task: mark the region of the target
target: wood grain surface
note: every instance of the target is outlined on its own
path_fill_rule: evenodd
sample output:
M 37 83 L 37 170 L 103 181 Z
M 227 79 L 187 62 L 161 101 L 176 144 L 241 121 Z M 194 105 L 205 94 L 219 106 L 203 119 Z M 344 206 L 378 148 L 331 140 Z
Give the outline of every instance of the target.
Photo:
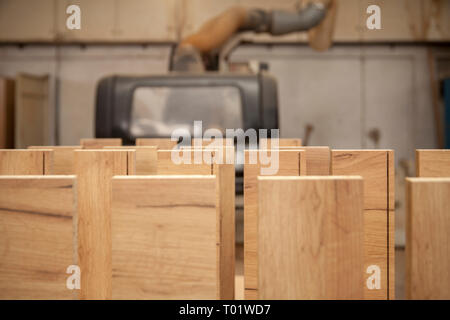
M 75 176 L 13 176 L 0 176 L 0 299 L 73 299 L 75 296 L 73 291 L 66 289 L 66 279 L 70 276 L 65 272 L 69 265 L 77 264 L 76 246 L 75 217 L 76 213 L 75 180 Z
M 211 151 L 206 150 L 202 149 L 195 149 L 195 150 L 188 148 L 186 149 L 184 148 L 179 150 L 158 150 L 157 155 L 158 162 L 157 165 L 157 174 L 160 175 L 182 174 L 201 175 L 212 175 L 212 166 Z M 175 163 L 172 159 L 172 154 L 176 154 L 189 160 L 190 158 L 190 164 L 181 163 L 179 164 Z M 199 160 L 199 163 L 195 163 L 195 159 L 196 155 Z
M 406 299 L 427 299 L 449 300 L 450 294 L 450 178 L 407 178 L 407 206 L 406 241 Z
M 0 175 L 37 175 L 52 174 L 52 169 L 53 155 L 51 150 L 23 150 L 19 149 L 13 150 L 4 150 L 0 150 Z
M 135 167 L 136 175 L 155 175 L 157 172 L 157 148 L 154 146 L 123 146 L 119 147 L 103 147 L 109 150 L 113 149 L 120 150 L 126 149 L 135 151 L 136 162 Z
M 112 268 L 113 272 L 112 295 L 113 299 L 215 299 L 221 297 L 220 250 L 221 244 L 219 211 L 217 207 L 216 178 L 212 176 L 177 176 L 116 177 L 113 180 L 112 224 Z
M 450 150 L 434 150 L 416 149 L 416 177 L 450 177 Z
M 363 181 L 361 177 L 258 177 L 258 201 L 259 205 L 258 224 L 258 295 L 260 299 L 360 299 L 364 298 L 363 281 L 364 247 L 363 240 L 364 229 L 363 208 Z
M 261 173 L 262 164 L 260 163 L 259 150 L 247 150 L 245 153 L 244 176 L 244 284 L 246 292 L 251 290 L 255 291 L 258 289 L 257 284 L 257 267 L 258 263 L 257 248 L 257 242 L 258 236 L 257 232 L 258 220 L 258 198 L 257 178 Z M 304 154 L 305 151 L 287 150 L 278 150 L 279 165 L 279 169 L 276 175 L 281 176 L 295 176 L 304 175 L 307 171 Z M 246 295 L 246 299 L 257 296 L 257 293 Z M 255 159 L 254 164 L 250 159 Z
M 364 287 L 366 299 L 395 299 L 395 212 L 394 189 L 395 183 L 394 154 L 393 150 L 332 150 L 332 162 L 331 167 L 332 175 L 359 175 L 363 177 L 364 181 L 365 257 L 365 276 Z M 374 272 L 366 272 L 368 267 L 373 265 L 378 266 L 381 271 L 380 287 L 369 287 L 366 281 L 372 276 Z
M 153 146 L 157 147 L 158 150 L 170 150 L 174 148 L 178 143 L 178 141 L 173 141 L 169 138 L 140 138 L 136 139 L 136 146 Z
M 122 144 L 122 139 L 118 138 L 86 138 L 80 140 L 80 145 L 81 145 L 83 149 L 102 149 L 103 147 L 110 146 L 121 146 Z
M 302 146 L 302 140 L 297 138 L 279 138 L 278 141 L 278 146 L 281 147 L 295 147 Z M 259 147 L 263 149 L 272 149 L 276 147 L 272 145 L 272 139 L 268 138 L 269 139 L 261 138 L 260 140 Z
M 78 228 L 78 251 L 79 263 L 82 275 L 80 297 L 82 299 L 111 299 L 111 178 L 116 175 L 126 175 L 128 171 L 128 155 L 130 151 L 106 150 L 76 150 L 75 155 L 75 171 L 77 175 Z
M 51 150 L 53 155 L 53 166 L 52 175 L 71 175 L 75 174 L 74 163 L 74 151 L 78 149 L 82 149 L 82 146 L 31 146 L 27 149 L 38 150 Z

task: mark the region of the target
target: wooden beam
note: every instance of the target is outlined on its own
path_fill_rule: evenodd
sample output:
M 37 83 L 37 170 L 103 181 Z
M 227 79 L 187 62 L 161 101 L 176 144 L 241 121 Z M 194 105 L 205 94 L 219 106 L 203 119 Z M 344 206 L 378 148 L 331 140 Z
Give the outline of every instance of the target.
M 364 183 L 365 255 L 365 279 L 364 284 L 366 299 L 395 299 L 395 228 L 394 224 L 395 216 L 394 188 L 395 184 L 394 161 L 394 154 L 392 150 L 332 150 L 332 175 L 359 175 L 363 177 Z M 375 273 L 372 266 L 378 267 L 380 271 L 380 287 L 373 281 L 369 287 L 367 281 L 371 282 Z
M 258 197 L 257 178 L 261 173 L 261 168 L 265 166 L 261 165 L 259 150 L 246 150 L 245 154 L 244 175 L 244 276 L 245 298 L 248 299 L 257 297 L 258 286 L 257 281 L 258 274 L 257 270 L 258 262 L 257 244 L 258 236 Z M 306 151 L 278 150 L 278 156 L 279 162 L 277 176 L 294 176 L 305 175 L 307 171 L 304 153 Z M 255 163 L 251 163 L 251 159 L 255 159 Z
M 29 177 L 25 176 L 5 177 L 0 177 L 0 299 L 74 299 L 74 292 L 66 288 L 66 281 L 69 275 L 65 272 L 69 266 L 77 264 L 75 223 L 76 215 L 75 177 L 71 176 L 57 177 Z
M 406 250 L 406 298 L 417 300 L 427 299 L 438 300 L 450 300 L 450 294 L 450 214 L 450 178 L 407 178 L 407 199 Z
M 417 177 L 450 177 L 450 150 L 434 150 L 416 149 L 416 173 Z
M 0 150 L 0 175 L 38 175 L 51 174 L 53 170 L 53 154 L 51 150 Z
M 126 175 L 128 171 L 128 156 L 131 151 L 103 150 L 76 150 L 75 155 L 75 171 L 77 175 L 78 228 L 78 251 L 79 263 L 82 275 L 80 299 L 111 299 L 111 294 L 111 179 L 114 175 Z
M 363 281 L 364 248 L 363 241 L 363 180 L 359 177 L 258 177 L 258 291 L 259 299 L 363 299 L 364 291 L 361 285 Z
M 212 176 L 148 176 L 144 177 L 113 177 L 112 222 L 113 287 L 112 295 L 113 299 L 213 299 L 222 298 L 222 288 L 225 284 L 220 272 L 220 251 L 222 247 L 220 232 L 221 229 L 216 190 L 216 178 Z
M 85 139 L 81 139 L 80 141 L 80 145 L 81 145 L 83 149 L 102 149 L 103 147 L 110 146 L 121 146 L 122 144 L 122 139 L 118 138 L 87 138 Z

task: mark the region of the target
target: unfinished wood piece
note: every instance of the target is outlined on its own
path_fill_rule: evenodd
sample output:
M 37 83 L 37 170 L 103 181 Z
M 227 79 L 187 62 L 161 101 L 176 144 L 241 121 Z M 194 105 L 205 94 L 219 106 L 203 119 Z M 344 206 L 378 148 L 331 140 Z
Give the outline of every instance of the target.
M 314 146 L 300 147 L 282 146 L 278 148 L 281 150 L 305 150 L 306 170 L 306 175 L 315 175 L 313 176 L 322 175 L 331 175 L 331 151 L 329 147 Z
M 51 150 L 0 150 L 0 175 L 47 175 L 52 173 L 53 154 Z
M 363 181 L 361 177 L 258 177 L 258 294 L 260 299 L 360 299 L 364 298 L 363 281 L 364 246 L 363 241 Z
M 366 299 L 395 299 L 395 231 L 394 227 L 395 215 L 394 187 L 395 183 L 394 176 L 394 154 L 392 150 L 332 150 L 332 175 L 361 175 L 364 179 L 364 205 L 365 211 L 364 215 L 365 225 L 365 276 L 364 287 Z M 377 272 L 373 270 L 380 270 L 380 281 L 376 282 L 374 276 Z
M 82 273 L 80 299 L 111 299 L 111 218 L 110 214 L 111 206 L 111 178 L 116 175 L 126 175 L 128 170 L 128 155 L 130 151 L 106 150 L 76 150 L 75 155 L 75 171 L 77 175 L 78 228 L 78 249 L 79 265 Z
M 102 149 L 103 147 L 110 146 L 122 146 L 122 139 L 118 138 L 88 138 L 84 139 L 80 139 L 80 145 L 81 145 L 83 149 Z
M 54 177 L 41 177 L 9 176 L 0 178 L 0 299 L 74 299 L 74 292 L 66 288 L 66 281 L 69 275 L 65 272 L 69 266 L 77 264 L 75 247 L 76 237 L 74 225 L 76 211 L 75 192 L 74 188 L 75 180 L 74 176 Z
M 48 145 L 50 142 L 50 121 L 49 90 L 49 75 L 39 76 L 25 74 L 19 74 L 16 80 L 15 131 L 15 148 L 26 148 L 31 145 Z
M 74 151 L 78 149 L 82 149 L 81 146 L 31 146 L 27 149 L 38 150 L 51 150 L 53 154 L 53 169 L 51 174 L 56 175 L 71 175 L 75 174 L 74 165 Z
M 158 150 L 170 150 L 177 146 L 178 142 L 179 141 L 173 141 L 169 138 L 140 138 L 136 139 L 136 146 L 153 146 L 157 147 Z
M 420 300 L 424 299 L 449 300 L 450 296 L 450 184 L 450 178 L 407 178 L 407 203 L 406 238 L 406 298 Z
M 234 139 L 230 138 L 214 139 L 192 138 L 191 143 L 192 147 L 220 147 L 218 146 L 227 147 L 234 147 Z
M 135 167 L 136 175 L 153 175 L 157 173 L 157 148 L 153 146 L 123 146 L 119 147 L 106 147 L 103 149 L 109 149 L 124 150 L 122 149 L 134 150 L 136 159 Z
M 217 207 L 216 178 L 212 176 L 148 176 L 144 177 L 114 177 L 113 182 L 112 223 L 113 284 L 112 298 L 117 299 L 210 299 L 221 298 L 221 286 L 226 285 L 223 281 L 234 281 L 234 279 L 221 279 L 220 260 L 221 241 L 219 212 Z
M 302 146 L 302 140 L 297 138 L 279 138 L 278 141 L 278 147 L 295 147 Z M 259 148 L 262 149 L 271 149 L 275 148 L 275 143 L 272 147 L 272 140 L 274 139 L 266 139 L 262 138 L 260 139 Z
M 450 177 L 450 150 L 434 150 L 416 149 L 416 173 L 417 177 Z
M 13 80 L 5 78 L 0 78 L 0 149 L 14 148 L 14 112 L 15 84 Z
M 257 231 L 258 221 L 257 217 L 258 213 L 258 201 L 257 196 L 258 192 L 257 183 L 257 178 L 261 173 L 261 167 L 263 167 L 260 161 L 261 159 L 259 155 L 260 150 L 247 150 L 245 153 L 244 176 L 244 285 L 246 293 L 251 290 L 257 292 L 257 265 L 258 261 L 257 250 L 257 242 L 258 236 Z M 304 151 L 280 150 L 278 152 L 279 163 L 278 167 L 279 169 L 276 175 L 281 176 L 294 176 L 305 175 L 307 169 L 305 162 Z M 257 297 L 257 293 L 244 296 L 247 299 Z
M 220 295 L 221 299 L 234 300 L 235 294 L 235 207 L 235 168 L 234 164 L 213 164 L 213 175 L 217 176 L 216 183 L 217 183 L 216 188 L 218 203 L 217 202 L 218 215 L 221 220 L 220 241 L 221 245 L 220 256 L 220 278 L 223 279 L 223 284 L 220 289 L 221 290 Z
M 184 174 L 199 175 L 212 175 L 212 166 L 211 151 L 202 149 L 186 149 L 184 148 L 179 150 L 158 150 L 157 155 L 158 160 L 157 167 L 157 174 L 160 175 Z M 188 163 L 181 163 L 181 159 L 185 159 Z M 178 159 L 175 161 L 172 159 Z

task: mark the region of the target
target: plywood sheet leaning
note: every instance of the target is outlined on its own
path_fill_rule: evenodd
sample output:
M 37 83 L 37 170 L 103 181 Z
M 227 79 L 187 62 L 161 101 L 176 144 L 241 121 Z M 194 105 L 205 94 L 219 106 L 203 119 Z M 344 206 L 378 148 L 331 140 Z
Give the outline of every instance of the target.
M 297 147 L 302 146 L 302 140 L 297 138 L 279 138 L 278 141 L 278 147 Z M 259 147 L 263 149 L 272 149 L 276 147 L 272 145 L 272 139 L 268 138 L 269 139 L 261 138 L 260 140 Z
M 74 224 L 76 220 L 75 177 L 71 176 L 58 177 L 14 176 L 0 176 L 0 299 L 74 299 L 74 292 L 66 288 L 66 281 L 69 276 L 66 271 L 70 265 L 76 265 L 76 233 Z
M 362 299 L 364 295 L 363 283 L 364 248 L 363 235 L 364 231 L 363 202 L 363 181 L 361 177 L 263 177 L 259 176 L 258 182 L 258 294 L 260 299 Z
M 450 177 L 450 150 L 434 150 L 416 149 L 416 173 L 417 177 Z
M 258 288 L 257 283 L 257 267 L 258 263 L 257 248 L 257 242 L 258 236 L 257 231 L 258 221 L 257 217 L 258 211 L 258 198 L 257 178 L 261 173 L 261 167 L 268 167 L 268 165 L 262 165 L 260 154 L 260 150 L 247 150 L 245 153 L 244 176 L 244 277 L 245 299 L 257 299 L 258 295 L 257 292 Z M 307 170 L 305 160 L 304 151 L 278 150 L 278 156 L 279 162 L 277 176 L 294 176 L 305 175 Z M 277 151 L 261 150 L 267 153 L 272 156 L 271 152 Z
M 122 146 L 120 147 L 104 147 L 104 149 L 112 150 L 116 149 L 117 150 L 131 150 L 135 151 L 136 162 L 135 167 L 136 175 L 155 175 L 157 172 L 157 147 L 151 146 Z
M 53 155 L 53 169 L 51 174 L 56 175 L 71 175 L 75 174 L 74 163 L 74 151 L 78 149 L 82 149 L 82 146 L 31 146 L 27 149 L 36 150 L 51 150 Z
M 157 167 L 157 174 L 160 175 L 182 174 L 201 175 L 212 175 L 212 160 L 211 156 L 212 150 L 200 149 L 183 148 L 178 150 L 158 150 L 157 155 L 158 160 Z M 181 162 L 183 158 L 190 163 Z M 175 158 L 179 159 L 174 161 Z
M 4 150 L 0 150 L 0 175 L 45 175 L 52 174 L 53 170 L 53 152 L 50 150 Z
M 78 226 L 78 249 L 79 265 L 82 273 L 80 299 L 111 299 L 111 219 L 110 214 L 111 210 L 111 178 L 116 175 L 127 175 L 128 169 L 128 156 L 130 151 L 104 150 L 76 150 L 75 155 L 75 171 L 77 175 Z
M 407 178 L 407 203 L 406 238 L 406 298 L 421 300 L 425 299 L 440 300 L 450 300 L 450 178 Z
M 394 154 L 392 150 L 332 150 L 332 175 L 361 175 L 364 180 L 364 188 L 365 260 L 365 279 L 363 283 L 365 290 L 365 298 L 370 299 L 395 299 L 395 232 L 394 223 L 395 219 L 394 184 Z
M 83 149 L 102 149 L 103 147 L 110 146 L 122 146 L 122 139 L 118 138 L 86 138 L 80 140 L 80 145 L 81 145 Z
M 31 145 L 45 145 L 50 144 L 50 131 L 51 125 L 49 95 L 49 75 L 39 76 L 24 74 L 19 74 L 16 79 L 15 134 L 15 148 L 25 148 Z
M 136 139 L 136 146 L 153 146 L 157 147 L 158 150 L 170 150 L 174 148 L 178 143 L 178 141 L 173 141 L 169 138 L 140 138 Z
M 177 176 L 116 177 L 113 180 L 112 221 L 112 267 L 113 271 L 112 294 L 113 299 L 214 299 L 221 298 L 221 287 L 223 283 L 220 270 L 221 231 L 217 207 L 216 178 L 212 176 Z

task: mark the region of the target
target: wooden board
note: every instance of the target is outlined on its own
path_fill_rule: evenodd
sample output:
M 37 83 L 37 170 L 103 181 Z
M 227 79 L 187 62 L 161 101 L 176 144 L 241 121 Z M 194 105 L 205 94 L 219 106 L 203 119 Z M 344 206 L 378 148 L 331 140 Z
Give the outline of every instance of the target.
M 136 146 L 155 146 L 160 150 L 170 150 L 174 148 L 178 143 L 178 141 L 173 141 L 169 138 L 139 138 L 137 139 L 136 140 Z
M 75 171 L 77 175 L 78 226 L 78 249 L 79 265 L 82 273 L 80 299 L 111 299 L 111 222 L 110 218 L 111 202 L 111 178 L 116 175 L 126 175 L 128 170 L 128 155 L 130 151 L 104 150 L 76 150 L 75 155 Z
M 258 221 L 257 217 L 258 211 L 258 201 L 257 178 L 260 174 L 261 167 L 258 150 L 247 150 L 245 153 L 244 176 L 244 285 L 246 292 L 250 290 L 256 291 L 258 289 L 257 284 L 257 265 L 258 261 L 257 250 L 257 241 L 258 237 L 257 232 Z M 304 175 L 307 169 L 305 164 L 304 151 L 279 150 L 279 172 L 275 175 L 282 176 L 295 176 Z M 257 162 L 252 165 L 251 160 L 253 154 Z M 257 294 L 246 295 L 246 299 L 257 296 Z
M 28 177 L 22 176 L 12 177 L 0 177 L 0 299 L 74 299 L 74 292 L 66 288 L 66 281 L 69 276 L 66 271 L 69 265 L 77 264 L 75 247 L 76 237 L 74 225 L 76 210 L 74 183 L 76 178 L 72 176 L 56 177 Z
M 394 188 L 395 184 L 394 159 L 394 154 L 392 150 L 332 150 L 332 159 L 331 170 L 333 175 L 361 175 L 364 179 L 364 196 L 365 244 L 365 276 L 364 287 L 366 299 L 395 299 L 395 213 Z M 374 272 L 366 272 L 368 267 L 373 265 L 377 266 L 380 270 L 380 287 L 369 287 L 366 281 L 372 276 Z
M 15 84 L 13 80 L 5 78 L 0 78 L 0 149 L 14 148 L 14 124 Z
M 110 146 L 122 146 L 122 139 L 118 138 L 88 138 L 84 139 L 80 139 L 80 145 L 81 145 L 83 149 L 102 149 L 103 147 Z
M 191 143 L 192 147 L 216 147 L 220 146 L 227 147 L 234 147 L 234 139 L 230 138 L 216 139 L 214 139 L 192 138 Z
M 52 169 L 53 155 L 51 150 L 0 150 L 0 175 L 37 175 L 52 174 Z
M 407 178 L 407 203 L 406 238 L 406 299 L 440 299 L 450 300 L 450 295 L 450 182 L 450 178 Z
M 278 143 L 278 147 L 295 147 L 302 146 L 302 140 L 297 138 L 280 138 Z M 262 138 L 259 143 L 259 147 L 263 149 L 270 149 L 275 147 L 276 146 L 272 147 L 271 140 L 273 139 L 266 139 Z
M 200 150 L 184 149 L 184 148 L 180 150 L 158 150 L 157 155 L 158 160 L 157 167 L 157 174 L 160 175 L 182 174 L 201 175 L 212 175 L 212 166 L 211 151 L 205 150 Z M 187 164 L 183 163 L 177 164 L 172 160 L 172 153 L 176 154 L 182 157 L 186 155 L 186 159 L 191 159 L 191 164 Z M 196 153 L 201 163 L 197 164 L 195 162 Z
M 434 150 L 416 149 L 416 173 L 417 177 L 450 177 L 450 150 Z
M 217 209 L 216 178 L 212 176 L 148 176 L 144 177 L 114 177 L 113 182 L 112 223 L 112 261 L 113 274 L 112 295 L 113 299 L 213 299 L 220 298 L 221 281 L 219 264 L 221 243 L 220 228 L 220 220 Z
M 49 91 L 49 75 L 37 76 L 25 74 L 19 74 L 16 81 L 15 132 L 15 149 L 25 148 L 31 145 L 46 145 L 50 143 L 50 120 Z
M 221 219 L 220 241 L 221 245 L 220 258 L 220 277 L 222 280 L 223 284 L 220 295 L 221 299 L 234 300 L 235 296 L 235 209 L 235 168 L 234 164 L 213 164 L 213 173 L 217 178 L 216 180 L 217 184 L 216 189 L 218 202 L 217 207 L 219 211 L 218 215 Z
M 74 163 L 74 151 L 81 148 L 81 146 L 31 146 L 27 149 L 37 150 L 41 150 L 43 149 L 47 150 L 51 150 L 53 154 L 53 166 L 52 175 L 70 175 L 75 174 Z
M 363 281 L 364 245 L 363 240 L 364 231 L 363 206 L 363 181 L 361 177 L 258 177 L 258 294 L 260 299 L 363 299 L 364 291 L 361 285 Z
M 298 147 L 286 146 L 282 146 L 278 148 L 281 150 L 305 150 L 306 170 L 306 175 L 312 176 L 323 175 L 331 175 L 331 151 L 329 147 L 316 146 Z
M 135 151 L 136 162 L 135 167 L 136 175 L 153 175 L 157 173 L 157 148 L 153 146 L 123 146 L 119 147 L 104 147 L 104 149 L 112 149 L 121 150 L 126 149 Z

